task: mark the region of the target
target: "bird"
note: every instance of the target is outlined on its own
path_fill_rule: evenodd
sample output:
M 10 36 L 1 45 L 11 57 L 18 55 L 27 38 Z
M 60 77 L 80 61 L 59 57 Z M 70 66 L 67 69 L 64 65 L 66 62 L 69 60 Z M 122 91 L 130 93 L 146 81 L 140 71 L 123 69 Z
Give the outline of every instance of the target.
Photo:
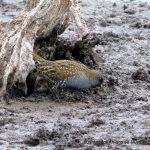
M 58 87 L 66 87 L 74 89 L 86 89 L 90 88 L 95 87 L 98 85 L 101 85 L 103 81 L 102 75 L 99 70 L 95 70 L 91 69 L 85 65 L 79 62 L 72 60 L 58 60 L 52 61 L 46 60 L 37 54 L 38 53 L 33 52 L 32 54 L 34 59 L 36 63 L 35 62 L 36 71 L 41 75 L 50 81 L 54 82 L 57 86 Z

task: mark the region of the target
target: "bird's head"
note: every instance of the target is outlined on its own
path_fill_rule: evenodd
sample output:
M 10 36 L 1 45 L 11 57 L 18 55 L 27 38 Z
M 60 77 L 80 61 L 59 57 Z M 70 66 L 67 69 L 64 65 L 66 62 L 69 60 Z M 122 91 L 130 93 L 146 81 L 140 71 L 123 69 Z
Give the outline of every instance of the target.
M 102 74 L 100 70 L 92 70 L 94 73 L 96 79 L 98 80 L 99 84 L 102 84 L 103 82 L 103 78 Z

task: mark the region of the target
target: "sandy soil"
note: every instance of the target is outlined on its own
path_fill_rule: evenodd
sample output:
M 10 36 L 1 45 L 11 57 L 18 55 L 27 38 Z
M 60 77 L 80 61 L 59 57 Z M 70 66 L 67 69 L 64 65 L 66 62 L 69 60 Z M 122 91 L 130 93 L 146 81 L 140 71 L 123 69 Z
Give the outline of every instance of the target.
M 0 108 L 0 149 L 5 150 L 78 150 L 146 150 L 150 150 L 150 44 L 150 3 L 142 1 L 115 1 L 117 2 L 98 0 L 82 0 L 81 5 L 82 14 L 88 25 L 89 29 L 99 35 L 100 44 L 95 47 L 98 55 L 101 55 L 103 62 L 104 75 L 114 86 L 109 88 L 106 93 L 97 93 L 86 94 L 86 98 L 82 101 L 62 101 L 60 102 L 51 100 L 48 96 L 32 96 L 25 98 L 11 99 L 12 105 L 7 106 L 1 103 Z M 17 12 L 14 15 L 18 14 L 18 8 L 23 7 L 20 5 L 16 6 L 15 4 L 11 5 L 7 8 L 8 5 L 1 6 L 2 2 L 0 0 L 0 17 L 4 20 L 9 20 L 14 16 L 2 12 Z

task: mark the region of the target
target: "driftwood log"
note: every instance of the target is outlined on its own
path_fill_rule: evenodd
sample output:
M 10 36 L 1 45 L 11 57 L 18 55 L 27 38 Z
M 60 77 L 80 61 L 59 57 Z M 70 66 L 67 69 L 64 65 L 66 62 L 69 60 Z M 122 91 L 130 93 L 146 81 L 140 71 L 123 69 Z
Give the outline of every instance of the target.
M 41 38 L 50 37 L 53 31 L 54 30 L 58 30 L 57 34 L 60 35 L 66 29 L 70 22 L 74 22 L 76 26 L 78 38 L 81 38 L 88 33 L 88 30 L 86 24 L 80 15 L 78 3 L 78 0 L 28 0 L 24 9 L 20 15 L 9 22 L 4 22 L 0 21 L 0 93 L 1 99 L 16 82 L 23 83 L 24 92 L 27 93 L 26 82 L 26 78 L 29 73 L 34 67 L 34 63 L 32 55 L 34 44 L 36 40 Z

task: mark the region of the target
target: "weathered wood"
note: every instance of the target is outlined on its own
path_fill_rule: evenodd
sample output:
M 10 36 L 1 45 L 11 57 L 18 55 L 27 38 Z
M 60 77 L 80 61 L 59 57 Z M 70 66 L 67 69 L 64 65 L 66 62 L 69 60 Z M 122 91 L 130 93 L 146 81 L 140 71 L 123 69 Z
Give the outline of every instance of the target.
M 2 96 L 7 93 L 8 85 L 9 83 L 9 88 L 17 82 L 21 83 L 25 83 L 28 74 L 34 67 L 34 63 L 33 58 L 31 53 L 33 50 L 34 44 L 37 39 L 46 37 L 50 37 L 53 30 L 58 28 L 62 30 L 58 30 L 58 35 L 62 33 L 67 27 L 70 19 L 75 22 L 77 28 L 77 32 L 78 38 L 83 37 L 88 32 L 87 27 L 84 21 L 81 17 L 79 11 L 78 0 L 28 0 L 26 6 L 21 15 L 16 18 L 10 22 L 6 23 L 0 22 L 0 66 L 0 88 L 1 86 L 0 95 Z M 24 87 L 24 91 L 26 94 L 26 84 Z

